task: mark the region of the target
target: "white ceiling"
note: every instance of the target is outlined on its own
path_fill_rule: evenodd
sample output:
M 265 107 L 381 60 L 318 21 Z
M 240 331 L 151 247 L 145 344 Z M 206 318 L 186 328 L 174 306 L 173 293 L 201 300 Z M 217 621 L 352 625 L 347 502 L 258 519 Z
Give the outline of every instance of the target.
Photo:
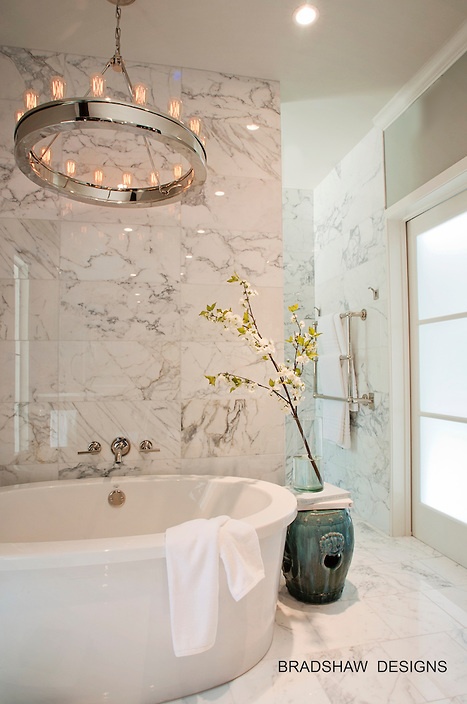
M 126 59 L 173 66 L 189 67 L 280 81 L 282 97 L 284 186 L 295 188 L 312 188 L 371 128 L 373 117 L 389 100 L 467 21 L 467 0 L 311 0 L 321 13 L 317 23 L 307 28 L 299 27 L 291 20 L 292 12 L 302 0 L 136 0 L 135 4 L 122 8 L 122 53 Z M 114 49 L 115 7 L 105 0 L 0 0 L 0 45 L 110 57 Z

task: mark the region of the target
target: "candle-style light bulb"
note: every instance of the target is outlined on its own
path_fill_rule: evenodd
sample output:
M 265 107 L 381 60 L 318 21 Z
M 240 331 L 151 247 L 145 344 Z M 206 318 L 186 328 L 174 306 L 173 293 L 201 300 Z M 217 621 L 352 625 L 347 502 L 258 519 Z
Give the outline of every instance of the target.
M 149 179 L 151 188 L 152 187 L 158 187 L 160 184 L 160 180 L 159 173 L 156 171 L 152 171 L 150 174 L 150 178 Z
M 27 89 L 23 95 L 24 99 L 24 103 L 26 110 L 30 110 L 38 106 L 39 98 L 38 93 L 31 89 Z
M 190 130 L 199 137 L 201 132 L 202 123 L 200 118 L 196 117 L 191 117 L 188 124 Z
M 168 105 L 168 112 L 170 116 L 177 120 L 181 120 L 182 105 L 182 101 L 177 98 L 170 98 Z
M 15 113 L 15 121 L 18 122 L 24 114 L 24 111 L 22 110 L 17 110 Z
M 91 76 L 90 81 L 90 89 L 93 96 L 98 98 L 102 98 L 105 94 L 106 80 L 102 74 L 96 73 Z
M 47 165 L 50 165 L 51 161 L 51 151 L 50 149 L 46 147 L 42 147 L 41 150 L 41 162 Z
M 99 186 L 101 186 L 103 182 L 104 175 L 103 171 L 99 168 L 97 168 L 94 172 L 94 183 Z
M 142 106 L 146 105 L 147 99 L 147 87 L 141 83 L 133 85 L 133 101 L 137 104 Z
M 175 164 L 173 168 L 174 179 L 177 180 L 181 178 L 182 174 L 182 165 L 180 164 Z
M 122 174 L 122 181 L 123 187 L 128 188 L 130 188 L 132 184 L 132 174 L 127 172 L 126 172 Z
M 67 160 L 65 165 L 66 171 L 68 177 L 73 178 L 76 174 L 76 162 L 72 160 Z
M 61 76 L 53 76 L 50 83 L 51 95 L 52 100 L 62 100 L 65 95 L 66 83 Z

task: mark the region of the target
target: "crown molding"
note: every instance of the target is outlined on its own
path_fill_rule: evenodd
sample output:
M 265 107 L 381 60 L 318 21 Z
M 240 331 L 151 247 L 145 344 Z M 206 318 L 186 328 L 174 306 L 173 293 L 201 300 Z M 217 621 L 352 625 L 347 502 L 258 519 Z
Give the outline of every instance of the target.
M 465 22 L 454 36 L 421 68 L 392 98 L 373 119 L 373 124 L 383 131 L 393 122 L 424 92 L 467 51 L 467 22 Z

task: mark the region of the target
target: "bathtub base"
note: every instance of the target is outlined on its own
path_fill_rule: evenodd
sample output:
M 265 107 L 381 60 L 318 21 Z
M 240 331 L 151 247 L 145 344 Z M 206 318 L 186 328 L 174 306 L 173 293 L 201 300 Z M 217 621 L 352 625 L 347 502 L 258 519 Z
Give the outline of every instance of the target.
M 271 644 L 286 529 L 297 513 L 296 500 L 288 490 L 266 482 L 236 477 L 182 476 L 166 475 L 59 481 L 0 488 L 0 704 L 158 704 L 216 687 L 243 674 L 263 658 Z M 196 518 L 211 518 L 224 514 L 250 523 L 257 530 L 266 576 L 238 603 L 230 595 L 223 565 L 219 562 L 219 604 L 217 638 L 211 650 L 189 657 L 175 657 L 172 644 L 164 535 L 168 527 Z M 117 509 L 109 505 L 108 493 L 118 488 L 126 494 L 126 503 Z
M 167 579 L 164 560 L 133 562 L 129 571 L 128 564 L 93 565 L 72 567 L 65 569 L 21 570 L 0 575 L 0 632 L 8 635 L 0 645 L 0 690 L 5 702 L 20 704 L 158 704 L 218 686 L 243 674 L 263 658 L 271 644 L 278 588 L 280 556 L 285 539 L 284 535 L 267 537 L 261 544 L 268 576 L 239 602 L 233 601 L 221 570 L 218 636 L 214 648 L 195 656 L 176 658 L 172 650 L 169 618 L 160 616 L 168 613 Z

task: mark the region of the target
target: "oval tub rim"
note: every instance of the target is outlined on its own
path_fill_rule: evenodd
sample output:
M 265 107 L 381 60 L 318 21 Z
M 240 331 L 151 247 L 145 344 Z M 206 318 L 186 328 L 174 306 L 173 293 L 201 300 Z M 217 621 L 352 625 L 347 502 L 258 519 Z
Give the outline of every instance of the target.
M 141 561 L 165 557 L 165 532 L 118 537 L 38 542 L 0 543 L 0 571 L 104 564 Z M 261 510 L 243 519 L 255 528 L 261 540 L 287 527 L 294 519 L 297 513 L 297 499 L 286 487 L 263 480 L 237 476 L 197 475 L 176 475 L 166 474 L 160 475 L 94 477 L 79 479 L 56 480 L 12 485 L 0 488 L 0 495 L 4 493 L 47 488 L 70 488 L 77 485 L 89 484 L 108 485 L 109 489 L 116 484 L 122 485 L 134 482 L 160 483 L 165 480 L 174 483 L 203 480 L 225 484 L 243 483 L 261 488 L 271 496 L 271 503 Z M 282 506 L 278 516 L 278 506 L 282 503 Z

